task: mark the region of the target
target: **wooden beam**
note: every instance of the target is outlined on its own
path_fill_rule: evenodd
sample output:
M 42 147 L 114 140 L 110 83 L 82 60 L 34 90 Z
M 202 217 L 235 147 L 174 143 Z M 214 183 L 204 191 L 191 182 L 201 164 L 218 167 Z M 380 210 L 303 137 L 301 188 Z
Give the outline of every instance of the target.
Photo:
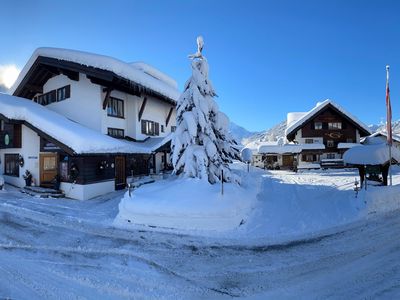
M 138 117 L 138 121 L 140 122 L 146 106 L 147 102 L 147 97 L 144 97 L 144 99 L 140 108 L 139 114 Z
M 172 115 L 173 109 L 173 107 L 171 107 L 167 116 L 165 126 L 167 127 L 169 123 L 170 119 Z
M 103 109 L 104 111 L 107 107 L 109 102 L 110 94 L 112 90 L 111 88 L 107 88 L 106 90 L 106 94 L 103 102 Z
M 41 86 L 36 85 L 32 84 L 27 84 L 26 83 L 25 88 L 35 93 L 39 93 L 42 94 L 43 92 L 43 87 Z
M 61 73 L 68 77 L 71 80 L 75 81 L 79 81 L 79 72 L 75 71 L 68 70 L 64 69 L 61 69 Z

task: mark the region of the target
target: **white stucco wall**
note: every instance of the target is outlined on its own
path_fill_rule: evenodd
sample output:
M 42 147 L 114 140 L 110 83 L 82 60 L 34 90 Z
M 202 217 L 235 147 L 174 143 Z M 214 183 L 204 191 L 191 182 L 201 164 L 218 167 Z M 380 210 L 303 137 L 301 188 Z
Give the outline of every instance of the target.
M 138 140 L 145 140 L 148 136 L 141 133 L 141 123 L 138 119 L 138 113 L 143 102 L 144 96 L 139 97 L 115 90 L 111 92 L 110 96 L 120 99 L 124 101 L 124 118 L 111 117 L 107 115 L 107 109 L 103 109 L 102 105 L 106 94 L 101 86 L 91 83 L 84 74 L 79 74 L 79 81 L 70 80 L 66 75 L 59 75 L 52 78 L 47 81 L 43 88 L 44 93 L 60 88 L 67 85 L 71 85 L 71 97 L 62 101 L 47 105 L 46 107 L 90 128 L 97 130 L 104 134 L 108 134 L 108 128 L 112 128 L 123 129 L 126 135 Z M 170 109 L 172 105 L 153 97 L 147 96 L 147 103 L 141 119 L 160 123 L 160 137 L 166 136 L 171 130 L 171 126 L 175 126 L 176 111 L 174 109 L 167 127 L 165 127 L 165 122 Z M 164 132 L 161 132 L 161 125 L 164 125 Z
M 49 79 L 43 87 L 43 92 L 46 93 L 52 90 L 60 88 L 67 85 L 71 85 L 71 97 L 62 101 L 47 105 L 46 107 L 59 113 L 74 121 L 101 132 L 101 127 L 102 97 L 101 99 L 102 90 L 100 86 L 92 83 L 90 81 L 84 74 L 79 74 L 79 81 L 74 81 L 63 75 L 59 75 Z
M 18 148 L 0 149 L 0 156 L 1 160 L 0 165 L 1 174 L 4 174 L 4 168 L 5 154 L 20 154 L 24 159 L 24 166 L 20 168 L 19 173 L 19 177 L 10 176 L 4 175 L 5 182 L 19 187 L 25 187 L 25 180 L 22 178 L 26 170 L 30 171 L 36 184 L 40 183 L 39 182 L 39 162 L 40 140 L 39 136 L 32 130 L 24 125 L 22 125 L 22 148 Z
M 169 111 L 172 105 L 165 102 L 157 99 L 153 97 L 148 97 L 145 109 L 142 116 L 142 120 L 148 120 L 160 123 L 160 133 L 159 138 L 168 135 L 171 131 L 171 126 L 175 126 L 176 122 L 176 110 L 174 109 L 167 127 L 165 127 L 166 118 L 167 118 Z M 141 133 L 141 122 L 138 121 L 137 115 L 135 121 L 136 125 L 136 129 L 135 130 L 137 134 L 136 137 L 138 140 L 142 140 L 148 137 L 148 136 Z M 138 104 L 138 110 L 139 112 L 143 99 L 141 99 Z M 161 125 L 164 125 L 164 132 L 161 132 Z

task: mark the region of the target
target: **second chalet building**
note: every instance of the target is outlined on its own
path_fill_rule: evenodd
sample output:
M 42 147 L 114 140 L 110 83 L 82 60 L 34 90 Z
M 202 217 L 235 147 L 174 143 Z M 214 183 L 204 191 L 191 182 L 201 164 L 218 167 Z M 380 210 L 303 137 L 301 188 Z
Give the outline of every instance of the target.
M 32 175 L 36 185 L 49 186 L 54 179 L 61 181 L 61 188 L 68 197 L 79 199 L 87 199 L 125 187 L 128 176 L 143 175 L 160 172 L 169 168 L 169 154 L 171 135 L 175 128 L 175 105 L 180 94 L 174 80 L 158 70 L 144 63 L 126 63 L 111 57 L 71 50 L 50 48 L 39 48 L 34 53 L 22 71 L 12 90 L 13 96 L 0 94 L 0 167 L 4 172 L 5 181 L 16 186 L 24 187 L 25 183 L 23 176 L 27 169 Z
M 361 138 L 371 134 L 369 128 L 354 116 L 336 103 L 331 100 L 326 100 L 317 104 L 313 109 L 308 112 L 296 113 L 288 113 L 287 118 L 287 125 L 285 133 L 285 137 L 286 143 L 278 143 L 274 145 L 268 144 L 261 145 L 258 149 L 258 156 L 263 158 L 264 167 L 271 168 L 286 168 L 290 169 L 294 167 L 303 168 L 338 167 L 343 166 L 343 153 L 350 148 L 356 145 L 360 144 Z

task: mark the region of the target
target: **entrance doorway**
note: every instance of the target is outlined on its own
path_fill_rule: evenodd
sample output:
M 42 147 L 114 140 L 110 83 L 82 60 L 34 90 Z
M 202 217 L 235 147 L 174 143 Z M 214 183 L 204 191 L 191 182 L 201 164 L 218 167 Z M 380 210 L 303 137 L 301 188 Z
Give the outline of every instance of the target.
M 52 182 L 58 173 L 58 155 L 55 153 L 45 153 L 41 154 L 40 155 L 40 185 L 44 187 L 53 187 L 53 183 Z
M 283 155 L 282 158 L 282 163 L 283 167 L 292 168 L 293 166 L 293 155 Z
M 118 190 L 124 189 L 126 185 L 125 165 L 125 157 L 123 156 L 116 156 L 115 159 L 115 189 Z

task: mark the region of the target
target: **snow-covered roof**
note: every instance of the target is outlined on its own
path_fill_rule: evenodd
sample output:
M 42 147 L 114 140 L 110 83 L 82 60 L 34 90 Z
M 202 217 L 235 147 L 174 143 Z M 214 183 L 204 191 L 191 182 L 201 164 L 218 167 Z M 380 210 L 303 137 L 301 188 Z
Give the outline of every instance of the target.
M 348 150 L 344 153 L 343 158 L 344 162 L 348 164 L 361 165 L 381 165 L 385 164 L 389 162 L 389 149 L 387 145 L 383 143 L 379 144 L 371 145 L 360 145 L 352 148 Z M 400 151 L 396 148 L 392 146 L 392 158 L 398 162 L 400 162 Z
M 377 137 L 381 136 L 387 138 L 387 132 L 383 131 L 379 131 L 377 132 L 376 132 L 365 138 L 364 141 L 369 139 L 371 137 Z M 400 142 L 400 135 L 394 134 L 392 134 L 392 139 L 395 141 Z
M 286 127 L 288 127 L 295 122 L 296 122 L 300 119 L 304 117 L 307 113 L 308 112 L 289 112 L 287 115 Z
M 303 150 L 321 150 L 325 149 L 325 145 L 321 143 L 311 143 L 309 144 L 299 144 L 299 145 L 302 149 Z
M 260 146 L 271 146 L 276 145 L 279 143 L 276 141 L 254 141 L 245 145 L 245 148 L 248 148 L 252 150 L 254 152 L 252 153 L 257 153 Z
M 116 139 L 86 127 L 40 105 L 30 100 L 0 93 L 0 114 L 4 115 L 7 119 L 24 121 L 61 143 L 73 150 L 77 154 L 104 153 L 150 153 L 160 147 L 162 142 L 171 137 L 162 138 L 155 140 L 150 139 L 145 142 L 130 142 Z
M 300 126 L 304 124 L 308 121 L 319 112 L 327 106 L 331 105 L 350 119 L 366 131 L 366 132 L 371 133 L 369 127 L 362 122 L 339 105 L 329 99 L 318 103 L 313 109 L 308 112 L 304 114 L 300 113 L 295 113 L 294 117 L 300 117 L 298 118 L 292 118 L 289 125 L 289 118 L 290 112 L 288 115 L 288 125 L 285 132 L 286 136 L 290 134 Z
M 337 148 L 340 149 L 349 149 L 353 147 L 361 145 L 358 143 L 347 143 L 341 142 L 343 143 L 338 143 L 338 144 Z
M 166 83 L 172 87 L 176 89 L 178 89 L 178 85 L 176 81 L 171 77 L 152 66 L 146 63 L 142 62 L 132 62 L 134 63 L 130 63 L 130 65 L 150 75 Z
M 128 145 L 136 146 L 138 145 L 142 147 L 148 151 L 149 153 L 154 152 L 158 149 L 166 144 L 172 140 L 172 137 L 173 133 L 169 133 L 167 136 L 163 137 L 152 137 L 148 138 L 142 142 L 134 142 L 122 140 L 122 141 Z
M 38 57 L 47 57 L 79 64 L 112 72 L 121 77 L 141 85 L 162 95 L 175 101 L 177 101 L 180 95 L 176 82 L 174 80 L 155 68 L 143 63 L 138 63 L 130 64 L 112 57 L 75 50 L 55 48 L 37 48 L 21 72 L 18 78 L 10 90 L 12 95 L 14 93 Z
M 258 148 L 258 152 L 261 153 L 273 153 L 277 154 L 292 153 L 299 153 L 303 150 L 321 150 L 325 149 L 325 145 L 320 143 L 315 143 L 311 144 L 294 144 L 272 145 L 263 145 Z
M 262 154 L 269 153 L 279 154 L 290 153 L 300 153 L 302 149 L 300 145 L 294 144 L 286 144 L 282 145 L 264 145 L 259 147 L 258 150 L 259 153 L 264 153 Z

